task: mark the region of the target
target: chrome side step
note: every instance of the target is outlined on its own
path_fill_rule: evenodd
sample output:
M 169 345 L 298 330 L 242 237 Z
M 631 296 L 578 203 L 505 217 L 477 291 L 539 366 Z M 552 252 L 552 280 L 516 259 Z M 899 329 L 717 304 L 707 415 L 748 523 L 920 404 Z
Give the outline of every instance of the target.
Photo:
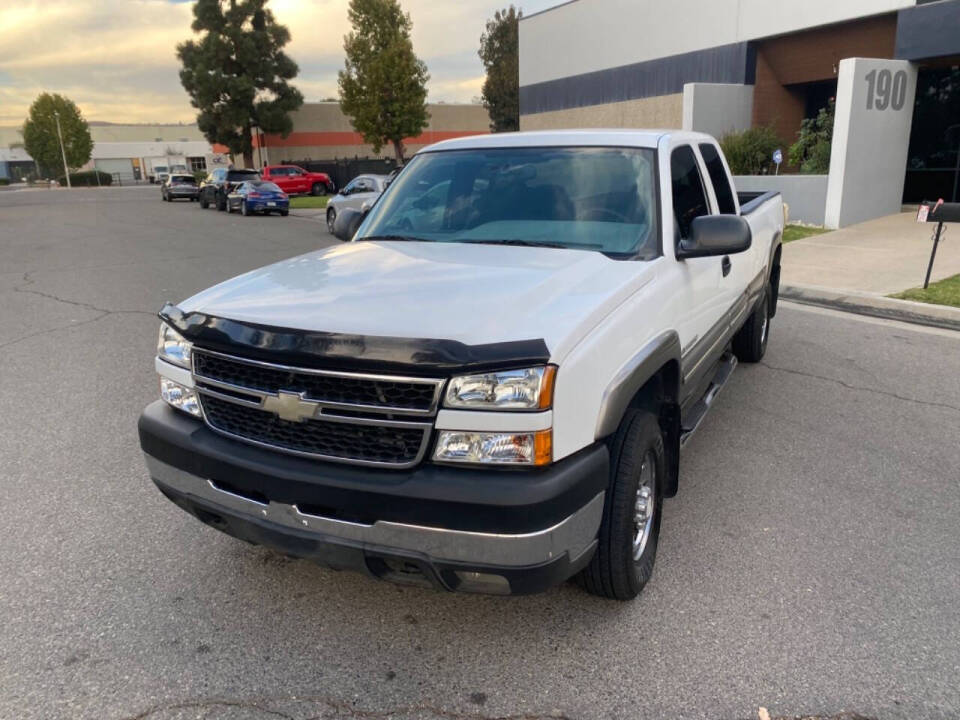
M 703 396 L 691 408 L 681 420 L 681 432 L 680 443 L 681 449 L 697 430 L 721 390 L 731 376 L 737 365 L 737 359 L 733 354 L 728 352 L 720 360 L 715 375 Z

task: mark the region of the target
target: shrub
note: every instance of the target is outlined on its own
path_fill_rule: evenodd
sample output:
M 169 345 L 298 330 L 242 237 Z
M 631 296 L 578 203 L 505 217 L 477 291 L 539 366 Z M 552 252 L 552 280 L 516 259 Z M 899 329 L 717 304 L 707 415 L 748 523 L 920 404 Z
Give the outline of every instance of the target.
M 756 175 L 769 173 L 773 165 L 772 156 L 774 151 L 783 145 L 771 126 L 759 126 L 740 132 L 729 133 L 721 138 L 720 144 L 731 170 L 734 175 Z
M 825 174 L 829 173 L 835 109 L 835 100 L 831 98 L 827 107 L 820 110 L 816 118 L 809 118 L 802 121 L 797 142 L 790 147 L 789 154 L 791 164 L 799 166 L 801 173 L 810 174 Z
M 9 179 L 5 178 L 0 178 L 0 186 L 6 186 L 10 184 L 10 183 Z
M 70 175 L 71 186 L 84 186 L 88 187 L 107 186 L 112 185 L 112 175 L 103 171 L 95 170 L 72 173 Z M 58 184 L 62 186 L 66 186 L 66 180 L 64 176 L 57 177 Z
M 206 171 L 201 170 L 197 170 L 193 172 L 193 176 L 195 180 L 198 184 L 205 180 L 208 174 Z

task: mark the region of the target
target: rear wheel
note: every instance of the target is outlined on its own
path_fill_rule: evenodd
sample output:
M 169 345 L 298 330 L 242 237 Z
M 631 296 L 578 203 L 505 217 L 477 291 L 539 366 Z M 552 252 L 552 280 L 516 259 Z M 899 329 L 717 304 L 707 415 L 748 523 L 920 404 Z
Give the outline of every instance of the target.
M 334 227 L 336 216 L 336 212 L 334 208 L 329 208 L 326 214 L 326 218 L 328 230 L 331 234 L 334 232 Z
M 241 214 L 246 217 L 250 214 L 247 204 L 246 200 L 242 200 L 241 203 Z
M 323 196 L 327 194 L 327 189 L 325 183 L 317 182 L 312 185 L 311 190 L 311 195 L 316 196 Z
M 199 198 L 199 204 L 202 209 L 208 209 L 210 203 L 206 195 L 207 194 L 201 194 Z
M 577 577 L 578 583 L 591 594 L 618 600 L 628 600 L 637 596 L 651 577 L 655 561 L 661 520 L 662 483 L 665 477 L 665 453 L 663 437 L 656 415 L 646 410 L 632 409 L 625 416 L 614 439 L 611 454 L 612 465 L 610 486 L 607 492 L 596 552 L 590 563 Z
M 281 210 L 280 213 L 280 215 L 285 217 L 288 216 L 289 212 L 288 210 Z
M 763 358 L 769 337 L 770 323 L 769 311 L 771 302 L 771 293 L 768 285 L 762 298 L 743 326 L 733 338 L 732 349 L 738 360 L 749 363 L 757 363 Z
M 221 211 L 225 211 L 227 206 L 227 199 L 225 195 L 218 193 L 216 197 L 216 204 L 217 210 Z

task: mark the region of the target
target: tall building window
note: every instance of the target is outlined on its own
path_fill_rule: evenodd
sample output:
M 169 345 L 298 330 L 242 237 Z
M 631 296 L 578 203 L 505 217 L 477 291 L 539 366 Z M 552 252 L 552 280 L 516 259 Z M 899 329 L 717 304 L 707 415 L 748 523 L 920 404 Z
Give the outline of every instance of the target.
M 207 167 L 205 157 L 189 157 L 188 161 L 190 168 L 190 170 L 194 172 L 199 171 L 206 171 Z

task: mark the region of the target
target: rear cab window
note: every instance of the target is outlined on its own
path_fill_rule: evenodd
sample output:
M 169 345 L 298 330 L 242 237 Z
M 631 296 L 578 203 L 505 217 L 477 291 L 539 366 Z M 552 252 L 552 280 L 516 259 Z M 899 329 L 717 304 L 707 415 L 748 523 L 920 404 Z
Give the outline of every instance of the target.
M 736 214 L 737 210 L 733 192 L 727 173 L 720 155 L 715 146 L 709 143 L 701 143 L 699 148 L 713 186 L 720 214 Z

